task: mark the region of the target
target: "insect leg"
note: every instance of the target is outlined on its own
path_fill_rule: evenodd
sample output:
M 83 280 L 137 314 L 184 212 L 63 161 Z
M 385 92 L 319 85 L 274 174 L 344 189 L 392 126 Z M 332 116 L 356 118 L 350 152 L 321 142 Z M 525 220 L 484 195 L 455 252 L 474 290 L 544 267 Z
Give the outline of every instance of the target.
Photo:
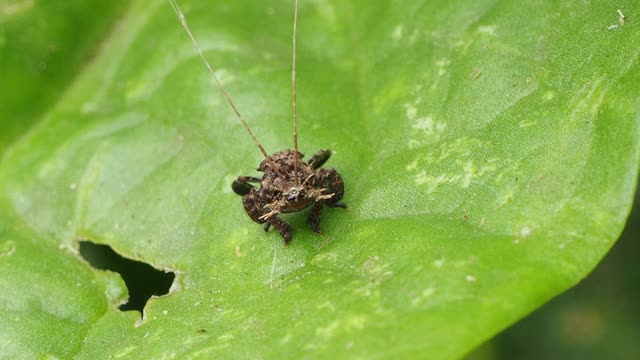
M 316 185 L 321 188 L 325 189 L 325 193 L 333 193 L 334 195 L 329 199 L 323 201 L 324 204 L 330 207 L 337 207 L 346 208 L 346 205 L 340 201 L 344 195 L 344 183 L 338 172 L 332 168 L 317 170 L 316 177 Z
M 283 237 L 286 245 L 289 243 L 292 237 L 292 234 L 290 226 L 284 221 L 279 218 L 275 216 L 273 216 L 267 220 L 268 223 L 278 230 Z
M 317 201 L 313 206 L 307 222 L 315 233 L 321 234 L 319 224 L 323 209 L 324 206 L 346 208 L 347 206 L 340 201 L 344 195 L 344 184 L 340 176 L 336 170 L 332 168 L 320 169 L 316 172 L 316 186 L 324 191 L 322 193 L 329 194 L 334 194 L 330 198 Z M 319 153 L 314 155 L 314 159 Z
M 319 226 L 320 219 L 322 212 L 324 204 L 324 203 L 320 202 L 316 202 L 313 206 L 309 217 L 307 221 L 311 228 L 314 233 L 320 234 L 322 233 Z
M 235 193 L 242 196 L 248 194 L 254 186 L 250 184 L 250 182 L 257 183 L 261 182 L 261 179 L 254 177 L 241 176 L 232 183 L 232 188 Z
M 327 149 L 322 149 L 312 156 L 308 163 L 313 169 L 317 169 L 321 167 L 330 157 L 332 153 L 331 150 Z
M 246 182 L 260 183 L 263 180 L 260 178 L 248 176 L 239 176 L 237 181 Z

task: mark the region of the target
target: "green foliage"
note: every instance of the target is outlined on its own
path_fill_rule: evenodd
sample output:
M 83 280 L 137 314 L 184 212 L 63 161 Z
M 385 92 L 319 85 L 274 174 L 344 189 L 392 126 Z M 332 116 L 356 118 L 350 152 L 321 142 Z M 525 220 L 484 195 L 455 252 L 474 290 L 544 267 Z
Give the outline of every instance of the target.
M 348 211 L 327 209 L 322 222 L 323 237 L 307 229 L 303 213 L 285 217 L 294 227 L 294 241 L 286 248 L 277 232 L 267 234 L 247 217 L 229 184 L 237 175 L 254 175 L 261 156 L 213 84 L 167 1 L 134 1 L 103 39 L 94 59 L 83 66 L 64 64 L 73 77 L 58 78 L 55 102 L 35 102 L 29 134 L 16 138 L 15 122 L 3 120 L 0 126 L 12 132 L 0 166 L 0 342 L 3 355 L 93 358 L 106 354 L 131 357 L 329 357 L 338 354 L 363 357 L 422 356 L 441 358 L 459 357 L 583 278 L 615 242 L 629 213 L 640 153 L 640 105 L 638 101 L 640 29 L 632 19 L 612 30 L 619 17 L 610 3 L 548 2 L 542 5 L 517 1 L 302 1 L 299 21 L 298 86 L 301 150 L 309 155 L 327 146 L 337 152 L 327 165 L 338 169 L 346 181 Z M 290 48 L 292 1 L 220 3 L 181 1 L 194 32 L 238 106 L 269 152 L 291 147 L 290 98 Z M 115 310 L 127 291 L 117 275 L 91 269 L 75 253 L 78 238 L 108 244 L 122 255 L 180 273 L 173 293 L 148 302 L 142 322 L 136 313 Z M 82 9 L 91 29 L 71 33 L 89 44 L 111 13 Z M 15 80 L 15 84 L 37 90 L 52 74 Z M 22 52 L 20 44 L 3 38 L 1 55 Z M 24 20 L 43 12 L 36 3 L 19 14 Z M 59 38 L 68 46 L 79 40 L 62 32 Z M 17 103 L 25 105 L 36 95 L 26 91 Z M 14 15 L 4 17 L 1 24 L 12 24 Z

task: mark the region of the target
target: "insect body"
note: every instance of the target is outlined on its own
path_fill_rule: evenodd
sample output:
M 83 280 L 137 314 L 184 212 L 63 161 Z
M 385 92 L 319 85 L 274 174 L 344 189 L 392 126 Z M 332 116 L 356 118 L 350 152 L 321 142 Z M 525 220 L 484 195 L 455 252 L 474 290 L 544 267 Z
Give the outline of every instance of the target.
M 286 245 L 292 238 L 290 226 L 280 218 L 277 214 L 296 212 L 312 206 L 308 222 L 314 232 L 320 233 L 319 221 L 324 206 L 346 208 L 345 204 L 340 201 L 344 194 L 344 183 L 338 172 L 332 168 L 321 168 L 331 155 L 331 150 L 319 150 L 307 163 L 300 160 L 305 156 L 298 151 L 297 132 L 296 88 L 296 39 L 298 0 L 295 0 L 295 6 L 293 27 L 292 86 L 292 97 L 294 149 L 282 151 L 269 155 L 258 141 L 219 80 L 204 55 L 189 27 L 185 17 L 175 0 L 169 0 L 183 26 L 215 81 L 239 120 L 243 125 L 265 158 L 257 169 L 265 174 L 261 177 L 240 176 L 232 184 L 232 190 L 242 196 L 244 209 L 253 221 L 266 225 L 264 228 L 267 232 L 271 226 L 275 227 L 283 237 Z M 258 188 L 251 184 L 259 184 Z
M 243 204 L 246 212 L 253 220 L 259 223 L 266 223 L 265 232 L 273 225 L 282 235 L 287 243 L 291 240 L 291 230 L 287 223 L 276 216 L 280 213 L 296 212 L 313 205 L 308 222 L 314 232 L 321 233 L 319 226 L 320 217 L 324 206 L 345 208 L 347 206 L 340 201 L 344 194 L 344 187 L 342 179 L 336 170 L 332 168 L 320 168 L 329 158 L 331 154 L 330 150 L 320 150 L 307 162 L 300 161 L 304 155 L 299 153 L 295 156 L 294 150 L 285 150 L 269 156 L 273 161 L 264 160 L 256 170 L 265 172 L 262 178 L 241 176 L 233 182 L 232 187 L 236 193 L 243 196 Z M 249 183 L 261 183 L 258 189 Z M 294 170 L 294 161 L 297 161 L 297 174 Z M 296 184 L 296 178 L 305 180 Z

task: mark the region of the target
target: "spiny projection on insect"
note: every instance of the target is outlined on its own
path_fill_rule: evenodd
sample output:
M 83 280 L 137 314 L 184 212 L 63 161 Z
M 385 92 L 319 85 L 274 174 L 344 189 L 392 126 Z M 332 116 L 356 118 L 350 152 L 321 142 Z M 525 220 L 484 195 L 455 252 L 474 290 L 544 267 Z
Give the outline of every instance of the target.
M 293 124 L 293 150 L 285 150 L 269 155 L 258 140 L 237 108 L 204 55 L 189 27 L 185 17 L 175 0 L 169 0 L 180 21 L 210 73 L 237 117 L 265 158 L 256 170 L 264 173 L 262 177 L 240 176 L 232 183 L 232 190 L 242 197 L 244 209 L 252 220 L 263 225 L 266 232 L 272 226 L 277 229 L 284 238 L 285 244 L 289 243 L 292 237 L 291 227 L 277 215 L 295 212 L 311 207 L 308 223 L 314 232 L 321 234 L 319 223 L 324 206 L 346 208 L 345 204 L 340 201 L 344 195 L 344 183 L 338 172 L 332 168 L 321 168 L 331 156 L 331 151 L 327 149 L 320 150 L 306 162 L 302 161 L 304 155 L 298 151 L 297 110 L 296 105 L 296 41 L 298 6 L 298 0 L 294 4 L 292 67 L 292 102 Z

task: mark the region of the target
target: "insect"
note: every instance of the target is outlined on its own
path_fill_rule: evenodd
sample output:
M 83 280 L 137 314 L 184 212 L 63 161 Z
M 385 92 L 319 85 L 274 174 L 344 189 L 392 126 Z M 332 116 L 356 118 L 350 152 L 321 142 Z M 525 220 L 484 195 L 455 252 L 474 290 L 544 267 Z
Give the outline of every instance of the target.
M 235 114 L 265 158 L 256 170 L 264 173 L 262 177 L 240 176 L 232 183 L 232 190 L 242 197 L 242 201 L 245 211 L 253 221 L 264 225 L 265 233 L 272 226 L 277 229 L 284 239 L 285 245 L 292 241 L 292 228 L 277 215 L 284 213 L 298 212 L 306 208 L 311 207 L 308 223 L 315 233 L 321 234 L 319 223 L 324 206 L 346 208 L 345 204 L 341 201 L 344 195 L 344 183 L 339 173 L 334 168 L 322 168 L 333 152 L 327 149 L 320 150 L 306 162 L 302 161 L 304 156 L 298 149 L 296 82 L 296 41 L 298 6 L 298 0 L 294 3 L 292 73 L 293 150 L 285 150 L 269 155 L 258 140 L 237 108 L 204 55 L 189 27 L 185 17 L 175 0 L 169 0 L 185 30 L 195 46 L 198 53 Z

